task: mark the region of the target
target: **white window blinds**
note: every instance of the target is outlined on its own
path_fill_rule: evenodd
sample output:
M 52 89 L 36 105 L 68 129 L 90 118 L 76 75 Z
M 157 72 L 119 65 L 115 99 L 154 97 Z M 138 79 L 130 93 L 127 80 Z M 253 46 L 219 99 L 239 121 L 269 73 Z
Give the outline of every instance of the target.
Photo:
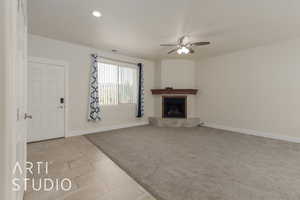
M 137 69 L 135 65 L 129 66 L 121 64 L 98 62 L 99 72 L 99 101 L 101 105 L 105 105 L 128 104 L 132 104 L 136 103 L 137 99 Z

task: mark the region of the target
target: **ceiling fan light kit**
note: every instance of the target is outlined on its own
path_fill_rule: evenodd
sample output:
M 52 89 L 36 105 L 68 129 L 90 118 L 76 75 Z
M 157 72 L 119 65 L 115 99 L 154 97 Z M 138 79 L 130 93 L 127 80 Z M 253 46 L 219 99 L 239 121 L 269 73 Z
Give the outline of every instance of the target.
M 190 50 L 184 46 L 180 48 L 177 50 L 177 52 L 179 55 L 184 54 L 189 54 L 190 52 Z
M 178 44 L 162 44 L 159 46 L 163 46 L 167 47 L 172 46 L 176 46 L 176 48 L 169 51 L 168 54 L 170 54 L 176 51 L 178 55 L 187 54 L 191 54 L 195 52 L 192 48 L 194 46 L 199 46 L 208 45 L 211 43 L 209 42 L 196 42 L 190 43 L 192 42 L 184 43 L 186 36 L 184 36 L 180 38 L 179 39 L 177 43 Z

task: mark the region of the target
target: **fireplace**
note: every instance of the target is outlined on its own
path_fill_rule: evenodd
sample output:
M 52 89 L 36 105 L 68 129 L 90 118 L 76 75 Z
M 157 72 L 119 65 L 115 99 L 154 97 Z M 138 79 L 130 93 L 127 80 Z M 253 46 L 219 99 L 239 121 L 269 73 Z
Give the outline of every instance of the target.
M 185 96 L 163 96 L 162 107 L 162 117 L 165 118 L 186 118 L 187 116 L 187 97 Z
M 155 102 L 157 103 L 155 111 L 154 116 L 149 117 L 149 124 L 159 127 L 197 127 L 200 123 L 200 118 L 196 117 L 195 108 L 195 103 L 196 99 L 195 95 L 197 94 L 198 89 L 178 89 L 167 88 L 163 89 L 152 89 L 152 94 L 155 95 Z

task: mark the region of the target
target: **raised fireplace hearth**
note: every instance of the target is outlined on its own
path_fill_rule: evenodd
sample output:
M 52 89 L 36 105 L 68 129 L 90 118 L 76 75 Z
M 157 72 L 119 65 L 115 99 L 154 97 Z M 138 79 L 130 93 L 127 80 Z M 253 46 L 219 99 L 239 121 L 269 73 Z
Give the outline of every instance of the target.
M 185 96 L 163 96 L 162 99 L 162 117 L 165 118 L 186 118 L 187 116 L 187 97 Z
M 152 126 L 163 127 L 196 127 L 201 124 L 200 119 L 195 117 L 191 118 L 169 118 L 153 117 L 149 117 L 149 124 L 154 125 Z

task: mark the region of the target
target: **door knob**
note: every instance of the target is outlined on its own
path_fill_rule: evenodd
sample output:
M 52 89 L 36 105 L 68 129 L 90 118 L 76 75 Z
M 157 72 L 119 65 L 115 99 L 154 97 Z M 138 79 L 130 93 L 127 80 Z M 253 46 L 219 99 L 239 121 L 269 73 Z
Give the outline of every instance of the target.
M 24 119 L 26 120 L 27 119 L 32 119 L 33 118 L 31 114 L 30 116 L 28 113 L 25 113 Z

